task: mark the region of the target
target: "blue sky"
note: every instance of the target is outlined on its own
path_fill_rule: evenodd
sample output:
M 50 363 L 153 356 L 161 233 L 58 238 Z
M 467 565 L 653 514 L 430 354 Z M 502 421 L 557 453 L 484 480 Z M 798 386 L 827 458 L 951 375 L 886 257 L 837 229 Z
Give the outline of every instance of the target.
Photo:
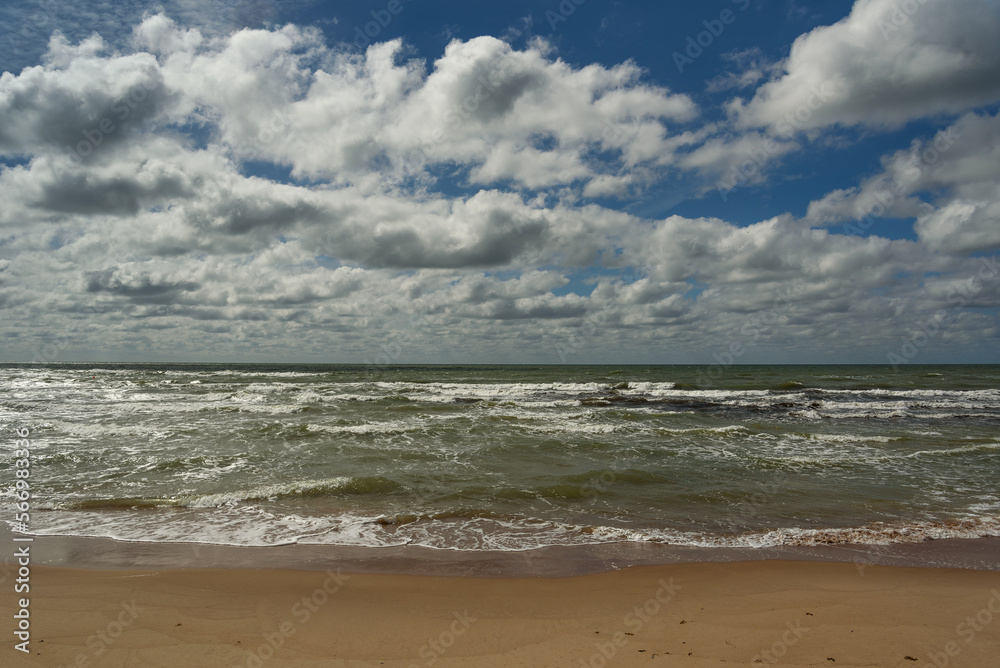
M 167 2 L 0 5 L 0 165 L 0 358 L 11 360 L 183 360 L 383 362 L 667 363 L 856 362 L 887 363 L 998 362 L 1000 195 L 1000 4 L 992 0 L 825 2 L 730 0 L 708 3 L 467 3 L 400 0 L 393 2 Z

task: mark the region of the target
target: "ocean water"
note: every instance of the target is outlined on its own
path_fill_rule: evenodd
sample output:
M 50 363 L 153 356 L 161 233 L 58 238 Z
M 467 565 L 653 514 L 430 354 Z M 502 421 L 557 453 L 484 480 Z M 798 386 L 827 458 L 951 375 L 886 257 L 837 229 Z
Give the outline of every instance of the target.
M 415 545 L 458 550 L 523 550 L 545 546 L 635 541 L 681 545 L 758 547 L 839 543 L 887 544 L 940 538 L 1000 536 L 1000 366 L 733 366 L 424 366 L 89 364 L 40 366 L 0 364 L 0 506 L 8 525 L 14 522 L 15 426 L 31 429 L 31 534 L 105 536 L 122 540 L 259 545 L 298 543 L 369 546 Z

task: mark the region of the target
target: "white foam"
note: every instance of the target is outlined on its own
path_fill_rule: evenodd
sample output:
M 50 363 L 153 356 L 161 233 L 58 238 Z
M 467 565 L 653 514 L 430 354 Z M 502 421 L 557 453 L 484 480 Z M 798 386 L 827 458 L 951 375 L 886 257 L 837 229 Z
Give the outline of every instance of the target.
M 140 424 L 121 425 L 116 423 L 96 422 L 75 422 L 56 420 L 49 424 L 59 433 L 85 439 L 93 440 L 111 437 L 121 437 L 125 436 L 155 440 L 163 440 L 175 435 L 171 431 L 161 428 L 156 428 Z
M 925 456 L 931 456 L 950 455 L 958 453 L 966 453 L 996 450 L 1000 450 L 1000 442 L 972 444 L 967 446 L 953 447 L 944 447 L 932 450 L 920 450 L 904 455 L 909 458 L 913 458 Z
M 264 485 L 244 490 L 206 495 L 187 500 L 178 500 L 176 505 L 185 506 L 191 508 L 217 508 L 227 506 L 234 506 L 244 501 L 255 500 L 274 499 L 282 496 L 299 495 L 318 489 L 335 490 L 343 487 L 352 481 L 351 477 L 339 476 L 338 477 L 316 480 L 308 480 L 292 483 Z
M 886 443 L 894 441 L 899 439 L 891 437 L 876 435 L 852 434 L 836 434 L 814 433 L 809 435 L 810 440 L 825 442 L 844 443 Z
M 395 525 L 384 516 L 350 512 L 312 516 L 283 513 L 253 505 L 223 506 L 208 508 L 175 508 L 156 513 L 155 521 L 135 522 L 130 512 L 56 511 L 39 512 L 31 528 L 36 535 L 101 536 L 120 540 L 238 545 L 270 545 L 298 543 L 377 547 L 415 545 L 437 549 L 518 551 L 547 546 L 634 542 L 660 543 L 683 546 L 761 548 L 783 546 L 813 546 L 839 544 L 883 545 L 920 542 L 934 539 L 1000 536 L 1000 518 L 993 516 L 972 516 L 947 522 L 926 520 L 907 523 L 874 523 L 856 527 L 822 528 L 786 527 L 729 534 L 688 531 L 666 528 L 611 526 L 585 526 L 540 519 L 482 517 L 439 519 L 426 518 Z M 997 504 L 981 504 L 994 509 Z
M 593 424 L 577 423 L 561 420 L 545 424 L 526 424 L 518 425 L 518 430 L 540 433 L 573 434 L 609 434 L 619 432 L 632 432 L 636 430 L 627 425 Z
M 751 432 L 748 428 L 742 425 L 724 425 L 726 426 L 712 427 L 705 426 L 699 427 L 678 428 L 662 427 L 657 427 L 655 431 L 665 433 L 713 433 L 724 434 L 747 433 Z
M 330 425 L 314 423 L 307 424 L 306 428 L 310 431 L 333 435 L 352 434 L 358 435 L 379 434 L 403 434 L 415 432 L 423 432 L 433 425 L 415 421 L 411 422 L 395 421 L 388 422 L 372 422 L 354 425 Z

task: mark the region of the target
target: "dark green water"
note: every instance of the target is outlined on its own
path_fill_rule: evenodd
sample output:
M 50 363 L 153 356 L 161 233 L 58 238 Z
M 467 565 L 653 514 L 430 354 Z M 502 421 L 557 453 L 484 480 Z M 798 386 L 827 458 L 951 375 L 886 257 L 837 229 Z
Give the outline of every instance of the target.
M 298 542 L 362 545 L 418 544 L 441 548 L 518 550 L 545 545 L 624 541 L 753 546 L 839 542 L 886 543 L 931 538 L 1000 535 L 1000 367 L 994 366 L 663 366 L 463 366 L 359 367 L 307 365 L 0 365 L 0 421 L 9 443 L 0 462 L 6 516 L 13 518 L 14 426 L 31 428 L 33 508 L 28 529 L 33 533 L 106 536 L 134 540 L 267 544 Z

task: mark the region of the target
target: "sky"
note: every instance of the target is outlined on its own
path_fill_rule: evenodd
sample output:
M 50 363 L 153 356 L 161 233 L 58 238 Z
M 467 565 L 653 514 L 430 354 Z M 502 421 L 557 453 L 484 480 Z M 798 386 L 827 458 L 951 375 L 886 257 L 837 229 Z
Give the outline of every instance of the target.
M 141 361 L 394 363 L 665 364 L 846 363 L 1000 363 L 1000 3 L 996 0 L 717 0 L 706 2 L 509 2 L 191 0 L 59 3 L 2 1 L 0 11 L 0 361 Z

